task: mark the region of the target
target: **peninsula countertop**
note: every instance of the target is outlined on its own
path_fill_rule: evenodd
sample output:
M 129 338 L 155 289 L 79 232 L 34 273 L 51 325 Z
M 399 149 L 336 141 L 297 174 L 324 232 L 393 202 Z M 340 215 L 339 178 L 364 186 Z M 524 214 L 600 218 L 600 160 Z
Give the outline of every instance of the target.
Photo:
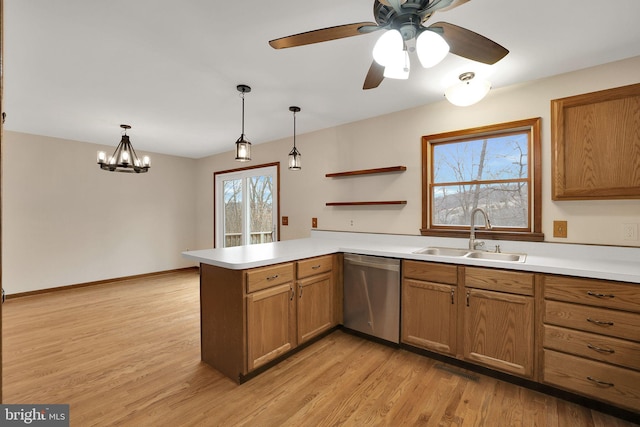
M 189 251 L 181 253 L 185 258 L 202 263 L 235 270 L 245 269 L 292 261 L 340 252 L 464 265 L 576 276 L 581 277 L 620 281 L 640 284 L 640 247 L 626 247 L 534 242 L 502 241 L 486 240 L 487 249 L 492 250 L 496 245 L 500 245 L 501 251 L 511 253 L 526 253 L 525 262 L 516 262 L 421 254 L 413 252 L 429 246 L 463 248 L 468 247 L 468 239 L 446 238 L 404 235 L 358 233 L 312 230 L 311 237 L 277 242 L 224 248 Z

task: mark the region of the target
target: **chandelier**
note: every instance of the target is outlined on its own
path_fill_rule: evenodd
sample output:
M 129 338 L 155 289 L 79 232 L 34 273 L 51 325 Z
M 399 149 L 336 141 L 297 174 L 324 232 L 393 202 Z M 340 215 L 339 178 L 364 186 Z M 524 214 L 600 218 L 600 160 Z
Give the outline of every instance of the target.
M 130 125 L 122 124 L 119 126 L 124 129 L 122 138 L 112 156 L 107 159 L 106 152 L 102 151 L 98 151 L 97 156 L 97 162 L 101 169 L 114 172 L 134 173 L 147 173 L 150 167 L 150 157 L 144 156 L 141 161 L 138 157 L 130 142 L 129 137 L 126 133 L 131 127 Z

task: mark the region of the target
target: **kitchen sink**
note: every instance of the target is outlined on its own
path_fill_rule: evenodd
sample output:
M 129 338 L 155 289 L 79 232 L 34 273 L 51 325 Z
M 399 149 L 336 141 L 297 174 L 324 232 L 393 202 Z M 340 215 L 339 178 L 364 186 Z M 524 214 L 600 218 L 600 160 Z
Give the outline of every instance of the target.
M 471 251 L 465 255 L 466 258 L 470 258 L 492 260 L 502 261 L 519 262 L 524 262 L 526 258 L 526 254 L 507 253 L 491 252 L 475 251 Z
M 441 256 L 446 256 L 461 257 L 465 255 L 469 252 L 467 249 L 452 248 L 442 247 L 427 247 L 414 252 L 412 253 L 419 254 L 423 254 Z
M 420 254 L 451 257 L 466 258 L 491 260 L 496 261 L 519 262 L 524 262 L 526 258 L 526 254 L 518 253 L 512 253 L 492 252 L 463 249 L 459 248 L 437 247 L 428 247 L 412 252 L 415 254 Z

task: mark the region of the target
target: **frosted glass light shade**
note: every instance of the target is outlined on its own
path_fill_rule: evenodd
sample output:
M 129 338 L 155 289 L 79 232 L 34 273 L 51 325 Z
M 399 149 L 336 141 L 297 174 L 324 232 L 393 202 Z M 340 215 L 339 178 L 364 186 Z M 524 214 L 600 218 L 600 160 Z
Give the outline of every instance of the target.
M 386 65 L 383 74 L 385 78 L 402 79 L 408 79 L 410 70 L 410 61 L 408 53 L 405 49 L 393 55 L 393 59 Z
M 385 66 L 393 60 L 394 55 L 397 55 L 397 52 L 402 51 L 404 43 L 402 36 L 398 30 L 391 29 L 385 32 L 378 40 L 374 46 L 373 51 L 373 58 L 379 65 Z
M 460 76 L 460 82 L 450 87 L 445 90 L 445 96 L 450 103 L 459 106 L 469 106 L 475 104 L 485 97 L 491 88 L 491 84 L 489 81 L 480 79 L 474 79 L 474 73 L 465 73 Z
M 429 68 L 434 66 L 441 62 L 449 52 L 450 48 L 446 41 L 437 33 L 429 30 L 424 30 L 418 37 L 416 41 L 416 52 L 421 64 L 425 68 Z

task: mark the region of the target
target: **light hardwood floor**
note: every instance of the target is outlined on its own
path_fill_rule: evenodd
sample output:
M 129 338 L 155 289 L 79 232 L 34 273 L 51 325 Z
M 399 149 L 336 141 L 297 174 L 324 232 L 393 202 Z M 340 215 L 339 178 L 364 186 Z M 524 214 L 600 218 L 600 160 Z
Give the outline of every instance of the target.
M 334 425 L 369 426 L 425 425 L 430 426 L 590 426 L 599 427 L 632 426 L 628 422 L 558 399 L 488 377 L 454 368 L 455 373 L 440 362 L 402 350 L 391 348 L 337 331 L 315 343 L 259 376 L 240 386 L 199 361 L 199 330 L 198 275 L 193 270 L 128 281 L 111 283 L 8 300 L 4 307 L 4 403 L 69 403 L 72 426 L 330 426 Z

